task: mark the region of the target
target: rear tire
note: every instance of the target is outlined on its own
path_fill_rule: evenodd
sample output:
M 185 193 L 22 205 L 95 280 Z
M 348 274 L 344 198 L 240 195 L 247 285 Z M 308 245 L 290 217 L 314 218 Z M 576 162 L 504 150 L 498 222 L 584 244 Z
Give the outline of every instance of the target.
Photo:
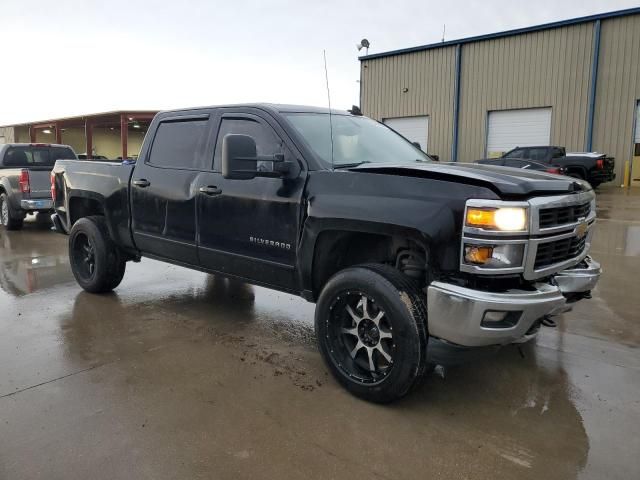
M 23 219 L 13 211 L 8 197 L 6 193 L 2 193 L 0 196 L 0 223 L 8 230 L 18 230 L 22 229 L 23 225 Z
M 124 275 L 126 267 L 126 261 L 109 234 L 105 218 L 101 216 L 92 216 L 80 219 L 73 225 L 69 237 L 69 256 L 72 272 L 78 283 L 85 291 L 92 293 L 103 293 L 110 292 L 120 284 Z
M 367 264 L 341 270 L 327 282 L 318 300 L 315 317 L 315 326 L 318 345 L 323 358 L 336 379 L 353 394 L 363 399 L 378 403 L 387 403 L 401 398 L 420 382 L 427 368 L 427 317 L 426 298 L 415 283 L 399 271 L 386 265 Z

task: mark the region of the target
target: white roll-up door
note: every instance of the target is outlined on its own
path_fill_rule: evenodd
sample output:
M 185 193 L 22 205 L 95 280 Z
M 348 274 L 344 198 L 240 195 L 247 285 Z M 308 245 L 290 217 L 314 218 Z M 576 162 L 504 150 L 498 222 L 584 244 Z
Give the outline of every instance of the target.
M 426 152 L 428 147 L 429 116 L 415 116 L 411 117 L 386 118 L 382 121 L 412 142 L 418 142 L 420 145 L 422 150 Z
M 518 146 L 548 146 L 550 141 L 552 108 L 533 108 L 525 109 L 494 111 L 489 112 L 488 121 L 487 146 L 487 157 L 496 157 Z

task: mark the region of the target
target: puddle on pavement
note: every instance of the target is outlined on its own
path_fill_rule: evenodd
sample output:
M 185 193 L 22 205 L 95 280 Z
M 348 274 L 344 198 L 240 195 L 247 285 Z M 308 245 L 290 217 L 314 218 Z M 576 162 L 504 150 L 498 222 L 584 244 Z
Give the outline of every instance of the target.
M 33 222 L 26 222 L 23 230 L 15 232 L 8 232 L 0 227 L 0 289 L 10 296 L 22 296 L 72 281 L 73 277 L 69 265 L 65 238 L 50 231 L 48 226 L 42 226 Z

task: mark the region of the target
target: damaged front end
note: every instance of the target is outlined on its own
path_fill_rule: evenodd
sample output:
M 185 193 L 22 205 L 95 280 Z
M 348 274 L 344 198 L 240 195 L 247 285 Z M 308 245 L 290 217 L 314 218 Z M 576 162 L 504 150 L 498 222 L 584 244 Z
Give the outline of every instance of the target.
M 460 252 L 461 272 L 473 278 L 496 278 L 503 275 L 517 276 L 521 280 L 512 288 L 485 288 L 471 282 L 463 284 L 435 280 L 427 287 L 430 342 L 434 344 L 433 356 L 445 350 L 457 351 L 456 357 L 460 357 L 471 348 L 483 347 L 492 348 L 514 343 L 522 343 L 535 338 L 541 325 L 554 326 L 552 317 L 569 311 L 574 303 L 589 297 L 601 274 L 600 265 L 588 255 L 595 223 L 595 194 L 591 191 L 576 194 L 548 197 L 536 197 L 526 202 L 468 201 Z M 500 210 L 512 216 L 502 222 L 512 230 L 493 227 L 492 220 Z

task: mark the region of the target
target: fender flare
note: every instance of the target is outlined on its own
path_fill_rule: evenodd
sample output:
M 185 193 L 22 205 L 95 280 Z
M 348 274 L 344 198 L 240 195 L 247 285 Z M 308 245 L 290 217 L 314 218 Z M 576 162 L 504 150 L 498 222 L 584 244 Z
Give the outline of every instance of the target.
M 304 224 L 297 259 L 298 264 L 296 269 L 300 276 L 300 284 L 304 293 L 303 296 L 309 300 L 315 300 L 315 295 L 313 281 L 314 261 L 319 238 L 323 233 L 332 231 L 336 232 L 365 233 L 406 238 L 416 243 L 430 253 L 433 242 L 432 237 L 414 228 L 372 221 L 332 218 L 320 218 L 308 217 Z
M 576 173 L 577 173 L 581 174 L 583 179 L 587 180 L 588 178 L 588 173 L 587 168 L 581 165 L 570 165 L 572 166 L 567 166 L 567 174 Z

